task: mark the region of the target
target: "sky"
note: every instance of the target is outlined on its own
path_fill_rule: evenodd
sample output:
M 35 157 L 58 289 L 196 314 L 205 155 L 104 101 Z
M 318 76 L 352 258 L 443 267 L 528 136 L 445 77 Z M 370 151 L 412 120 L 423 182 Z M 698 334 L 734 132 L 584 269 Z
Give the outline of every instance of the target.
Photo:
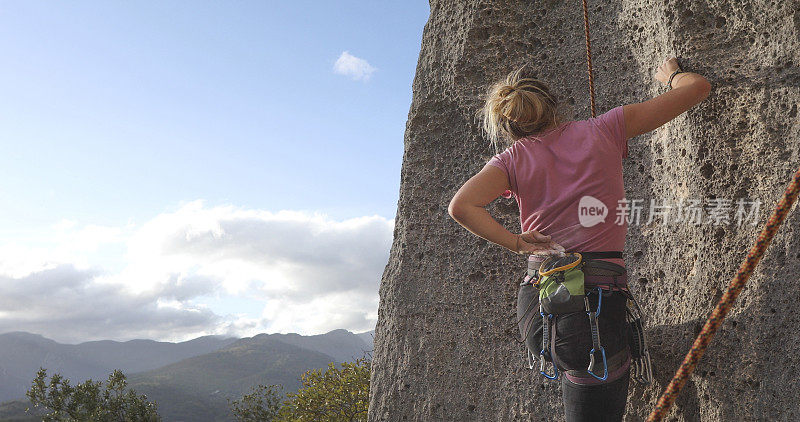
M 404 133 L 423 28 L 430 12 L 427 1 L 234 1 L 52 2 L 20 0 L 0 2 L 0 149 L 0 332 L 30 331 L 67 344 L 100 339 L 181 341 L 209 334 L 248 336 L 264 332 L 315 334 L 341 328 L 357 332 L 375 328 L 380 278 L 388 258 L 398 197 Z

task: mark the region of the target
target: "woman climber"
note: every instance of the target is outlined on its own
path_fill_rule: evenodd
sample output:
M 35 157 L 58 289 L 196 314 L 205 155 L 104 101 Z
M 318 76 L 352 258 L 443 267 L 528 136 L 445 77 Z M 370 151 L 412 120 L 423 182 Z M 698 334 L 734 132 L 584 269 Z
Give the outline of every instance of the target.
M 627 139 L 656 129 L 702 101 L 710 94 L 711 85 L 702 75 L 681 71 L 676 58 L 670 58 L 658 67 L 655 78 L 672 89 L 647 101 L 619 106 L 595 118 L 576 121 L 565 120 L 561 112 L 561 106 L 553 92 L 526 67 L 519 68 L 491 87 L 483 109 L 484 129 L 491 143 L 506 142 L 507 148 L 493 157 L 456 192 L 448 207 L 449 215 L 470 232 L 519 254 L 528 255 L 528 275 L 520 285 L 517 307 L 518 325 L 530 356 L 553 366 L 551 371 L 541 370 L 551 380 L 561 373 L 562 395 L 567 421 L 619 421 L 624 416 L 633 358 L 643 350 L 632 339 L 636 336 L 626 318 L 632 296 L 627 288 L 625 263 L 622 257 L 628 222 L 611 211 L 626 203 L 622 172 L 622 159 L 627 157 Z M 579 297 L 586 306 L 585 311 L 560 313 L 546 310 L 544 301 L 557 300 L 540 294 L 540 283 L 551 267 L 582 261 L 584 291 L 568 298 Z M 514 197 L 520 209 L 521 234 L 512 234 L 494 219 L 484 208 L 498 196 Z M 563 262 L 555 259 L 573 256 Z

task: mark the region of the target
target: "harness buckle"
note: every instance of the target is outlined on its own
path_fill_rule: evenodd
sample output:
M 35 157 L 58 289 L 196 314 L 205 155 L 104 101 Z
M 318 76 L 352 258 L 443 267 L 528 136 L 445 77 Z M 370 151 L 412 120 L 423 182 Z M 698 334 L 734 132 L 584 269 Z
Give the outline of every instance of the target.
M 539 284 L 540 277 L 538 273 L 538 270 L 533 270 L 533 275 L 527 273 L 520 284 L 520 286 L 531 285 L 538 288 Z

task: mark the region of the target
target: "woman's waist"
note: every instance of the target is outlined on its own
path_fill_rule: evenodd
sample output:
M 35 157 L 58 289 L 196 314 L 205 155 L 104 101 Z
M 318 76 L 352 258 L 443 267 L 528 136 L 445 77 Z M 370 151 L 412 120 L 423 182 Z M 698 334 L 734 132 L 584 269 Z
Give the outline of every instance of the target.
M 592 258 L 591 261 L 602 261 L 607 262 L 618 265 L 623 268 L 626 268 L 625 262 L 623 258 Z M 534 262 L 537 266 L 538 269 L 538 264 L 540 264 L 550 255 L 529 255 L 528 260 L 529 263 Z
M 620 254 L 618 253 L 607 252 L 603 253 L 592 252 L 581 254 L 586 256 L 580 270 L 584 273 L 584 282 L 587 287 L 604 285 L 620 287 L 627 287 L 627 271 L 622 258 L 610 257 L 605 256 Z M 532 279 L 538 279 L 538 271 L 543 261 L 549 257 L 549 255 L 531 255 L 528 259 L 526 282 Z

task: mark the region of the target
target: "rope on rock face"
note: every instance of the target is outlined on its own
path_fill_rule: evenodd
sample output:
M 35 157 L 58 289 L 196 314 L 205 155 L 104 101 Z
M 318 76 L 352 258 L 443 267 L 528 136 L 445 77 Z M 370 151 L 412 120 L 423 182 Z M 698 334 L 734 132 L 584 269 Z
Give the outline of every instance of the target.
M 757 264 L 796 200 L 800 191 L 800 169 L 798 169 L 762 231 L 715 308 L 710 315 L 679 368 L 657 403 L 656 407 L 649 416 L 647 422 L 661 421 L 665 416 L 688 378 L 694 370 L 718 328 L 724 320 Z M 587 65 L 589 80 L 591 112 L 592 118 L 596 116 L 595 96 L 591 56 L 591 51 L 587 0 L 582 0 L 586 43 Z
M 585 33 L 588 75 L 589 79 L 590 98 L 591 116 L 596 117 L 595 95 L 592 65 L 591 50 L 589 28 L 588 7 L 587 0 L 582 0 L 584 20 Z
M 666 415 L 681 389 L 701 358 L 716 331 L 723 321 L 768 246 L 797 198 L 800 187 L 800 169 L 798 169 L 792 180 L 738 271 L 730 283 L 726 291 L 709 317 L 684 360 L 659 400 L 655 408 L 646 420 L 650 422 L 661 421 Z

